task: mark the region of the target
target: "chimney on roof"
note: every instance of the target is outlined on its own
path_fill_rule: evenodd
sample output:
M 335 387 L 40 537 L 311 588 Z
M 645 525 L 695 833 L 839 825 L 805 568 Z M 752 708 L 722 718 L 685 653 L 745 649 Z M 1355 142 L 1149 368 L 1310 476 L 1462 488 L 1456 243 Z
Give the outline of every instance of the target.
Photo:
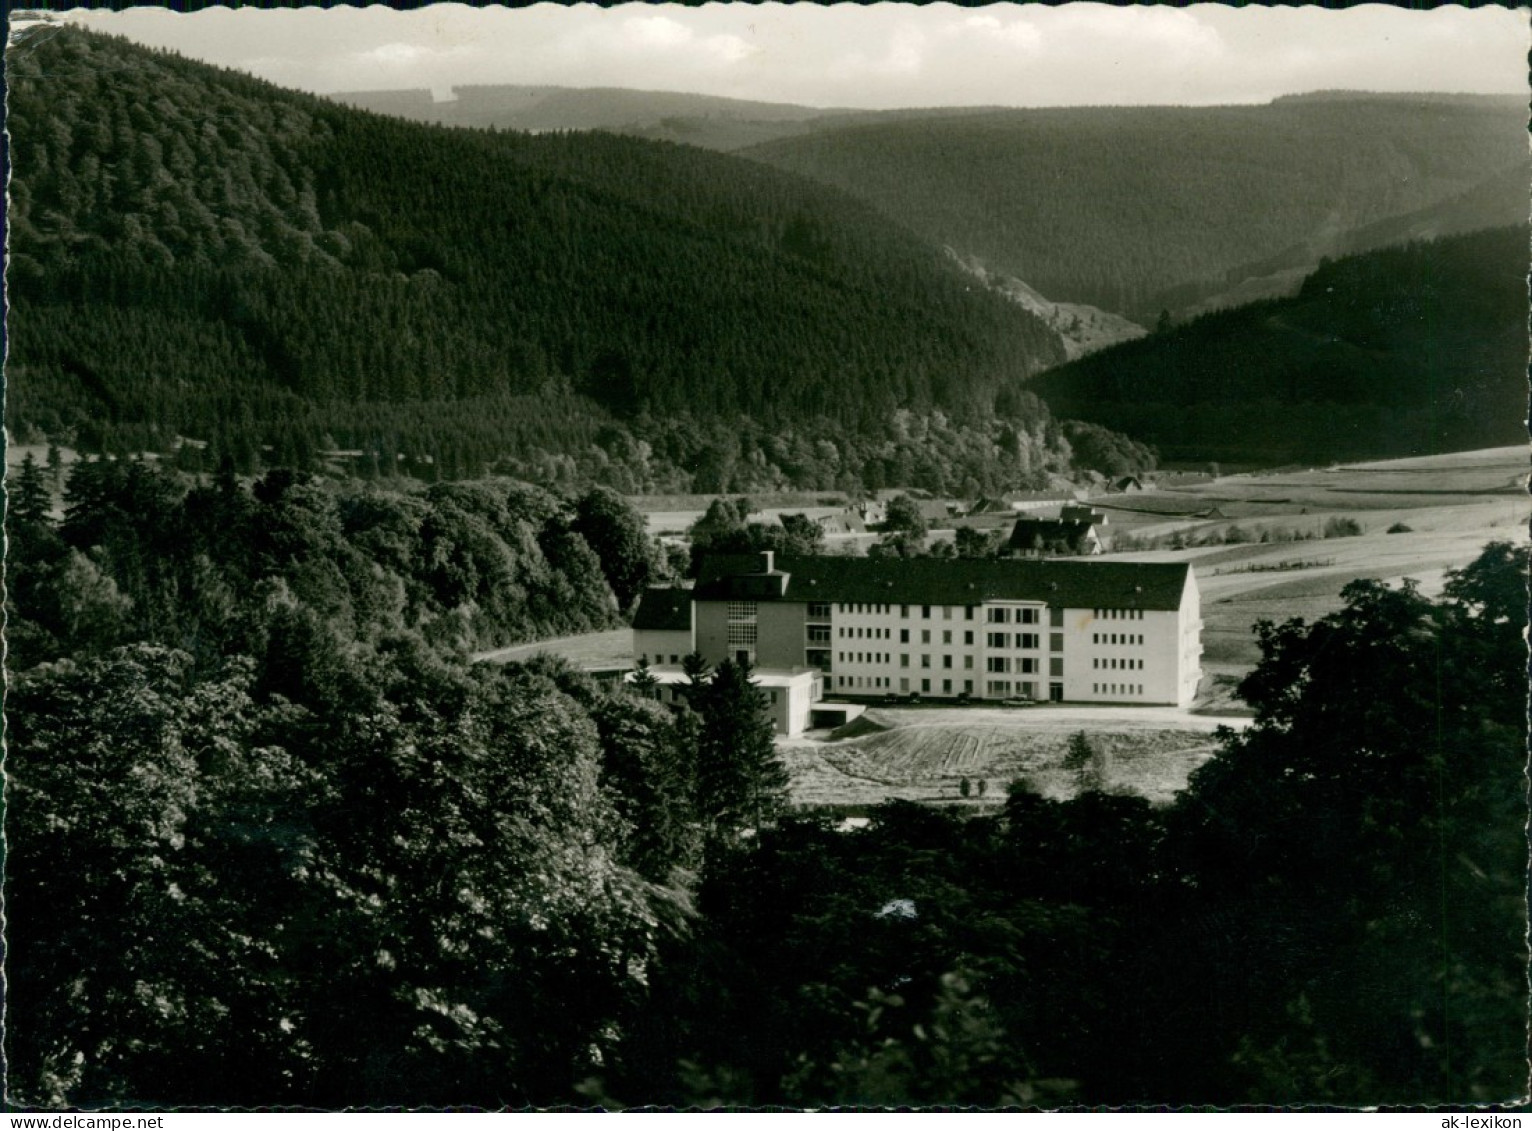
M 770 550 L 766 550 L 759 553 L 759 568 L 758 572 L 765 574 L 771 574 L 774 570 L 774 551 Z

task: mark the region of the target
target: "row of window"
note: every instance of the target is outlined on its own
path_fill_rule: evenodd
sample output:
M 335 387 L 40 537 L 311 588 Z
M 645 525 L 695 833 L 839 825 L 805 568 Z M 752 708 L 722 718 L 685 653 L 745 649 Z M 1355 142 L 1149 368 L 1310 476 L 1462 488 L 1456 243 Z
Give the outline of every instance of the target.
M 842 687 L 850 689 L 891 689 L 892 684 L 890 677 L 874 676 L 850 676 L 841 678 Z M 901 682 L 908 684 L 907 680 Z
M 986 636 L 987 647 L 994 649 L 1036 650 L 1041 647 L 1039 633 L 1022 633 L 988 632 Z M 838 634 L 841 639 L 891 639 L 891 630 L 875 628 L 854 628 L 842 627 Z M 808 640 L 813 643 L 829 642 L 829 627 L 810 625 L 808 629 Z M 954 630 L 942 630 L 940 644 L 950 646 L 955 644 Z M 975 639 L 974 631 L 962 632 L 962 646 L 973 646 Z M 920 644 L 934 643 L 932 630 L 920 630 Z M 907 629 L 900 629 L 899 643 L 911 643 L 911 632 Z M 1055 639 L 1051 650 L 1058 651 L 1063 648 L 1062 634 L 1051 634 Z M 1117 634 L 1112 634 L 1112 643 L 1118 643 Z M 1104 643 L 1104 641 L 1093 639 L 1093 643 Z M 1125 638 L 1121 643 L 1129 643 Z
M 1092 644 L 1111 645 L 1142 645 L 1144 641 L 1144 634 L 1110 633 L 1092 633 Z
M 985 670 L 994 673 L 1013 673 L 1032 674 L 1042 671 L 1042 666 L 1034 656 L 987 656 L 985 660 Z M 889 664 L 894 661 L 892 654 L 881 651 L 842 651 L 835 656 L 843 664 Z M 1143 661 L 1106 661 L 1097 657 L 1090 667 L 1118 669 L 1118 663 L 1124 669 L 1143 670 Z M 935 664 L 935 658 L 929 653 L 921 653 L 921 668 L 940 667 L 950 671 L 957 667 L 949 653 L 941 657 L 941 664 Z M 1056 677 L 1063 677 L 1063 656 L 1055 656 L 1048 660 L 1048 675 Z M 899 653 L 899 668 L 910 668 L 910 652 Z M 962 671 L 973 671 L 973 656 L 963 656 Z M 826 653 L 812 653 L 816 657 L 830 658 Z
M 1019 633 L 989 632 L 987 636 L 987 643 L 989 648 L 1004 649 L 1013 647 L 1017 649 L 1036 649 L 1040 647 L 1039 634 L 1035 633 Z
M 985 671 L 999 671 L 1003 673 L 1007 671 L 1018 671 L 1023 674 L 1032 674 L 1037 672 L 1037 661 L 1030 656 L 1017 656 L 1015 660 L 1008 656 L 991 656 L 985 663 Z
M 1012 608 L 1008 607 L 990 608 L 987 613 L 987 624 L 1035 624 L 1039 623 L 1039 609 L 1035 607 Z M 1050 623 L 1054 625 L 1062 625 L 1062 608 L 1050 609 Z
M 1103 695 L 1144 695 L 1143 685 L 1111 683 L 1092 684 L 1094 694 Z
M 887 677 L 867 676 L 841 677 L 839 687 L 843 690 L 892 690 L 892 680 Z M 944 679 L 940 681 L 941 694 L 950 695 L 954 694 L 954 679 Z M 933 689 L 933 681 L 927 677 L 919 680 L 918 692 L 931 693 Z M 913 691 L 910 678 L 900 678 L 898 682 L 898 692 L 907 693 Z M 972 695 L 974 686 L 972 680 L 962 680 L 961 692 Z M 826 690 L 830 689 L 832 682 L 828 676 L 826 682 Z
M 920 605 L 918 615 L 924 619 L 934 619 L 939 615 L 940 619 L 953 620 L 957 610 L 962 609 L 962 619 L 969 620 L 974 619 L 976 606 Z M 835 605 L 839 613 L 866 615 L 892 615 L 893 606 L 888 604 L 844 602 Z M 899 607 L 899 616 L 906 619 L 911 617 L 914 606 L 902 603 Z M 810 604 L 810 617 L 815 616 L 815 608 L 823 608 L 828 616 L 828 605 Z
M 1103 670 L 1143 670 L 1145 662 L 1141 659 L 1129 658 L 1099 658 L 1093 658 L 1092 665 L 1094 669 Z
M 1001 680 L 991 680 L 986 683 L 988 697 L 1010 696 L 1014 694 L 1030 698 L 1037 698 L 1037 686 L 1034 682 Z
M 988 657 L 986 670 L 991 673 L 1009 673 L 1034 674 L 1039 671 L 1038 659 L 1030 657 Z M 1058 670 L 1054 674 L 1062 675 L 1062 666 L 1060 662 L 1057 666 Z
M 987 609 L 986 622 L 993 624 L 1040 624 L 1041 608 L 1034 606 L 1016 608 L 1007 606 Z M 918 615 L 922 619 L 953 620 L 960 609 L 963 620 L 974 620 L 978 606 L 920 605 Z M 840 613 L 867 615 L 892 615 L 892 605 L 871 603 L 840 603 L 835 606 Z M 830 605 L 826 603 L 809 603 L 809 619 L 824 619 L 830 616 Z M 1050 625 L 1061 626 L 1063 622 L 1063 608 L 1050 608 Z M 909 619 L 917 606 L 899 605 L 899 617 Z
M 667 660 L 664 654 L 656 654 L 651 662 L 647 654 L 640 655 L 640 662 L 645 663 L 666 664 Z M 668 660 L 669 665 L 678 665 L 681 657 L 677 654 L 670 654 Z
M 1103 609 L 1099 608 L 1093 610 L 1095 618 L 1110 620 L 1115 619 L 1144 620 L 1144 610 L 1138 609 Z

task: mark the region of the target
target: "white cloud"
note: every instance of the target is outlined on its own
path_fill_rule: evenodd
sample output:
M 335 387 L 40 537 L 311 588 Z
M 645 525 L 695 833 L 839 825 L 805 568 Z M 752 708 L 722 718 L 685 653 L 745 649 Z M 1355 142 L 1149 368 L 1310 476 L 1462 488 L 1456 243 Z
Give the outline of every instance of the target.
M 1218 31 L 1204 22 L 1192 10 L 1154 6 L 1113 7 L 1092 3 L 1066 5 L 1052 10 L 1046 20 L 1040 12 L 1038 19 L 1045 26 L 1049 47 L 1056 45 L 1075 51 L 1111 50 L 1127 45 L 1149 52 L 1170 52 L 1179 60 L 1216 58 L 1223 53 L 1224 43 Z M 1151 55 L 1145 62 L 1157 62 Z
M 360 53 L 355 58 L 361 63 L 396 67 L 416 64 L 429 57 L 434 53 L 417 44 L 403 43 L 387 43 Z
M 1014 49 L 1029 55 L 1040 48 L 1043 36 L 1035 25 L 1022 18 L 1003 21 L 995 14 L 969 15 L 960 21 L 946 26 L 943 30 L 943 36 L 947 41 L 957 40 L 973 49 L 986 50 L 997 48 L 1004 50 Z
M 623 24 L 627 37 L 635 46 L 644 49 L 654 49 L 671 50 L 685 46 L 693 40 L 694 32 L 683 24 L 664 16 L 626 18 Z
M 907 24 L 892 30 L 882 51 L 873 57 L 863 50 L 848 52 L 830 64 L 829 73 L 851 82 L 875 81 L 890 78 L 907 78 L 918 74 L 923 68 L 926 56 L 927 36 L 920 28 Z
M 998 3 L 971 10 L 944 3 L 790 4 L 767 3 L 631 4 L 540 3 L 514 9 L 441 2 L 409 12 L 383 7 L 210 8 L 187 16 L 151 7 L 70 11 L 68 18 L 219 64 L 250 69 L 283 83 L 320 91 L 485 83 L 542 83 L 680 90 L 829 106 L 1036 105 L 1233 102 L 1319 88 L 1509 91 L 1526 88 L 1527 11 L 1448 6 L 1423 12 L 1372 4 L 1335 10 L 1314 6 L 1143 5 Z
M 741 62 L 758 53 L 760 49 L 738 35 L 730 34 L 721 34 L 706 37 L 700 44 L 710 57 L 717 62 L 728 64 Z

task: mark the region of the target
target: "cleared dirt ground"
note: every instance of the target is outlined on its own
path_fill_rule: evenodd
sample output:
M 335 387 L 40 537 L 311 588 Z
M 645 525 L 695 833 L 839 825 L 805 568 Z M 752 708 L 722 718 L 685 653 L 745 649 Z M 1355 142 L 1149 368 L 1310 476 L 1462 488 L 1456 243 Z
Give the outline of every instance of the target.
M 1021 778 L 1043 796 L 1068 797 L 1076 790 L 1073 775 L 1061 768 L 1071 736 L 1082 730 L 1106 757 L 1105 787 L 1138 794 L 1163 803 L 1184 787 L 1188 775 L 1214 752 L 1218 726 L 1244 727 L 1248 719 L 1207 717 L 1163 708 L 1037 706 L 1023 709 L 972 707 L 876 708 L 864 716 L 869 733 L 836 741 L 821 733 L 778 743 L 793 777 L 793 801 L 800 805 L 873 805 L 889 799 L 962 802 L 961 783 L 966 776 L 970 785 L 970 806 L 1003 801 L 1008 783 Z

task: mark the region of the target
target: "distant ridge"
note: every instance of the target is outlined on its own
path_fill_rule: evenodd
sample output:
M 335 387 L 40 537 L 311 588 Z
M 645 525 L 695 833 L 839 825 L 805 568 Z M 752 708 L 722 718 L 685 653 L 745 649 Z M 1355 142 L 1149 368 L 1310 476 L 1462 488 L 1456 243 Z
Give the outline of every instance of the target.
M 537 132 L 564 130 L 609 130 L 653 139 L 679 141 L 717 150 L 728 150 L 797 132 L 827 115 L 854 116 L 856 112 L 671 91 L 618 88 L 576 88 L 544 85 L 468 84 L 452 87 L 452 100 L 436 101 L 430 91 L 373 91 L 345 92 L 328 96 L 346 105 L 432 124 L 461 127 L 509 129 Z
M 1215 460 L 1278 463 L 1397 458 L 1526 442 L 1528 228 L 1523 225 L 1376 250 L 1327 263 L 1307 278 L 1296 295 L 1214 313 L 1138 341 L 1105 350 L 1039 375 L 1031 385 L 1059 412 L 1120 429 L 1157 446 L 1167 461 Z
M 1407 103 L 1441 103 L 1475 105 L 1528 107 L 1529 94 L 1517 93 L 1494 94 L 1455 92 L 1386 92 L 1336 89 L 1282 95 L 1274 97 L 1270 104 L 1364 101 Z
M 1465 194 L 1502 173 L 1532 186 L 1525 102 L 1499 97 L 1358 96 L 1335 93 L 1248 106 L 1076 108 L 996 111 L 941 118 L 863 119 L 749 147 L 741 155 L 820 180 L 857 196 L 931 241 L 982 261 L 993 271 L 1021 279 L 1054 302 L 1085 303 L 1151 326 L 1162 309 L 1190 308 L 1244 281 L 1279 270 L 1312 270 L 1320 259 L 1355 248 L 1351 233 L 1465 198 L 1475 225 L 1522 223 L 1529 212 L 1510 195 L 1468 203 Z M 1443 212 L 1441 231 L 1467 230 Z

